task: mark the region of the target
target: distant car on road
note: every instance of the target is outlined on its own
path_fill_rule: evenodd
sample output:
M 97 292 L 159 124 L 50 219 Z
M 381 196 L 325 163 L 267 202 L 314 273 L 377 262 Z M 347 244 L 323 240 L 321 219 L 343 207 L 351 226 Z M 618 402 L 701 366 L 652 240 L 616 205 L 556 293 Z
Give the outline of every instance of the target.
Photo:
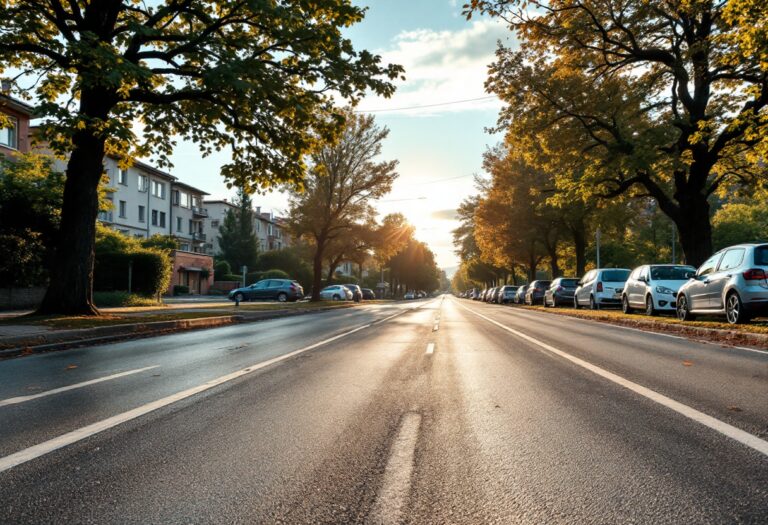
M 543 304 L 545 292 L 550 285 L 552 281 L 544 280 L 536 280 L 531 283 L 527 289 L 525 295 L 525 304 L 530 305 Z
M 624 286 L 631 272 L 629 269 L 612 269 L 594 269 L 589 271 L 582 277 L 574 294 L 574 307 L 577 309 L 582 306 L 588 306 L 592 309 L 598 309 L 604 305 L 619 306 L 621 303 L 621 299 Z
M 505 285 L 502 289 L 499 295 L 499 304 L 506 304 L 514 302 L 515 297 L 518 287 L 511 285 Z
M 376 299 L 376 296 L 373 290 L 371 289 L 366 288 L 362 288 L 362 295 L 364 300 L 372 300 Z
M 622 309 L 624 313 L 631 313 L 636 309 L 643 309 L 646 315 L 652 316 L 661 311 L 676 311 L 676 298 L 679 288 L 695 275 L 696 270 L 693 266 L 664 264 L 656 265 L 644 265 L 634 269 L 625 284 L 622 296 Z
M 276 300 L 280 302 L 295 301 L 302 299 L 304 295 L 303 289 L 300 284 L 296 281 L 285 279 L 265 279 L 248 286 L 236 289 L 229 292 L 228 299 L 235 301 L 270 300 Z
M 768 315 L 768 243 L 735 245 L 721 250 L 704 262 L 697 270 L 695 276 L 679 289 L 676 304 L 677 315 L 680 320 L 693 320 L 697 314 L 725 315 L 730 324 L 743 323 L 758 315 Z
M 332 300 L 336 301 L 349 300 L 353 300 L 353 292 L 343 285 L 331 285 L 324 288 L 320 291 L 320 298 L 324 300 Z
M 545 307 L 549 306 L 556 307 L 566 304 L 570 306 L 573 304 L 573 299 L 575 290 L 578 285 L 579 280 L 575 278 L 566 278 L 560 277 L 552 281 L 549 287 L 545 292 L 543 302 Z
M 514 303 L 517 304 L 523 304 L 525 299 L 525 295 L 528 287 L 528 283 L 523 285 L 519 286 L 516 291 L 514 298 Z
M 406 300 L 412 300 L 416 298 L 416 296 L 415 292 L 411 291 L 407 291 L 409 292 L 406 292 L 403 298 Z

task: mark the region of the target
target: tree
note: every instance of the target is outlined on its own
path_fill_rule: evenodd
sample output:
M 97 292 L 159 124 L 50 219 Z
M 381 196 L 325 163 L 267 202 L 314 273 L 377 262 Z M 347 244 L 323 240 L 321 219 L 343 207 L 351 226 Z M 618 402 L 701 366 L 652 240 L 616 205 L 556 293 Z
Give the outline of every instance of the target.
M 408 241 L 404 249 L 391 258 L 388 263 L 391 273 L 394 287 L 404 286 L 408 290 L 422 290 L 430 293 L 440 287 L 440 277 L 439 270 L 436 264 L 433 252 L 428 248 L 426 244 L 411 237 Z
M 608 198 L 628 192 L 640 197 L 651 196 L 677 226 L 687 262 L 698 265 L 712 253 L 709 198 L 723 185 L 733 180 L 749 181 L 765 176 L 765 166 L 759 160 L 767 145 L 768 65 L 766 58 L 764 12 L 751 0 L 726 1 L 650 2 L 643 0 L 597 0 L 589 2 L 574 0 L 472 0 L 466 13 L 483 12 L 506 19 L 522 39 L 521 50 L 500 49 L 487 86 L 509 104 L 502 117 L 502 125 L 514 122 L 514 128 L 542 140 L 548 129 L 570 128 L 578 144 L 573 150 L 591 158 L 590 168 L 581 183 Z
M 227 261 L 235 272 L 240 272 L 243 265 L 251 269 L 256 269 L 258 254 L 258 240 L 253 229 L 254 221 L 254 214 L 250 197 L 244 190 L 240 189 L 235 202 L 237 209 L 228 209 L 219 231 L 218 239 L 222 258 Z
M 346 114 L 346 125 L 338 141 L 328 144 L 312 157 L 313 166 L 301 192 L 295 191 L 290 200 L 289 223 L 294 235 L 307 239 L 314 246 L 312 300 L 319 302 L 323 268 L 328 245 L 351 235 L 354 229 L 372 220 L 375 215 L 371 202 L 389 192 L 397 174 L 395 170 L 398 161 L 375 162 L 381 151 L 382 143 L 389 133 L 387 129 L 378 127 L 372 116 L 357 115 L 348 110 Z
M 40 102 L 37 113 L 42 119 L 41 134 L 57 153 L 68 156 L 60 232 L 51 282 L 39 311 L 44 313 L 97 314 L 92 299 L 95 224 L 98 210 L 98 188 L 105 154 L 120 156 L 127 166 L 133 157 L 154 156 L 165 167 L 178 136 L 198 143 L 204 155 L 224 149 L 231 149 L 232 161 L 221 169 L 228 182 L 249 190 L 281 183 L 299 183 L 305 174 L 304 156 L 320 142 L 336 135 L 343 119 L 333 106 L 336 96 L 355 102 L 368 90 L 387 97 L 395 90 L 390 81 L 402 73 L 400 66 L 382 66 L 379 56 L 356 51 L 341 30 L 361 20 L 365 11 L 346 0 L 260 2 L 208 0 L 168 0 L 148 3 L 117 0 L 81 2 L 19 0 L 0 4 L 0 74 L 21 71 L 13 80 L 15 93 L 33 89 Z M 134 133 L 135 124 L 142 126 L 141 137 Z

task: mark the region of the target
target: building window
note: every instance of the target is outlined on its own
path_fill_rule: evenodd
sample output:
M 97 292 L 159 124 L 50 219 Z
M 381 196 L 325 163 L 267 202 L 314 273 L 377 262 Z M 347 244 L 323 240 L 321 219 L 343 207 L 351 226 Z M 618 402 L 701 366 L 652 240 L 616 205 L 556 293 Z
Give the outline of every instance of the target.
M 6 116 L 10 123 L 10 127 L 0 129 L 0 145 L 14 149 L 18 149 L 18 120 L 15 118 Z
M 182 207 L 189 208 L 190 206 L 190 196 L 188 193 L 184 192 L 180 192 L 180 204 Z
M 176 233 L 184 231 L 183 230 L 183 221 L 181 217 L 177 217 L 176 228 Z
M 139 175 L 138 178 L 138 191 L 141 192 L 147 192 L 148 188 L 148 177 L 144 175 Z
M 190 219 L 188 222 L 189 233 L 191 234 L 195 232 L 194 228 L 194 224 L 193 220 Z
M 138 209 L 138 218 L 139 222 L 145 222 L 145 206 L 139 204 Z
M 161 199 L 165 199 L 165 184 L 154 180 L 151 181 L 152 189 L 152 195 L 156 197 Z
M 112 212 L 110 211 L 100 211 L 98 214 L 98 219 L 103 222 L 112 222 L 113 218 Z
M 151 223 L 153 226 L 157 226 L 158 224 L 158 211 L 156 210 L 152 210 L 151 213 Z
M 119 217 L 122 218 L 126 218 L 126 211 L 127 205 L 126 201 L 120 200 L 119 203 Z
M 122 185 L 127 185 L 128 174 L 126 169 L 119 168 L 118 171 L 118 183 Z
M 179 195 L 179 191 L 177 190 L 172 190 L 172 204 L 175 205 L 179 205 L 180 198 Z
M 219 228 L 219 220 L 212 220 L 211 223 L 211 227 L 214 228 Z
M 166 213 L 164 212 L 160 212 L 159 215 L 159 226 L 164 228 L 166 225 Z

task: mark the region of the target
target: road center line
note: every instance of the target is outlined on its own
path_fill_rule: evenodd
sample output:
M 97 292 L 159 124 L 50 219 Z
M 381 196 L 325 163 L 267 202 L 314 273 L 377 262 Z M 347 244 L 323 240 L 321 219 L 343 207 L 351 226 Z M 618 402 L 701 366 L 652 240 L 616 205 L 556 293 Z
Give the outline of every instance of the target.
M 402 522 L 402 514 L 410 493 L 412 472 L 414 468 L 414 457 L 422 416 L 416 412 L 408 412 L 403 415 L 398 432 L 392 444 L 381 487 L 378 492 L 378 496 L 368 517 L 368 523 L 379 525 L 397 524 Z
M 0 472 L 2 472 L 92 436 L 99 433 L 205 391 L 243 376 L 348 336 L 379 323 L 414 310 L 405 308 L 404 310 L 377 322 L 366 324 L 302 348 L 265 361 L 260 362 L 223 376 L 219 377 L 197 386 L 160 399 L 75 430 L 44 442 L 0 458 Z
M 600 376 L 680 414 L 768 456 L 768 442 L 758 437 L 663 395 L 574 356 L 507 326 L 457 302 L 455 303 L 466 310 L 507 331 L 531 343 L 540 347 Z
M 435 349 L 435 344 L 433 343 L 428 343 L 426 351 L 426 354 L 433 354 Z
M 154 369 L 160 367 L 157 365 L 123 372 L 100 378 L 94 379 L 79 383 L 42 392 L 35 394 L 25 396 L 21 396 L 0 400 L 0 407 L 22 403 L 36 399 L 60 393 L 88 386 L 95 384 Z

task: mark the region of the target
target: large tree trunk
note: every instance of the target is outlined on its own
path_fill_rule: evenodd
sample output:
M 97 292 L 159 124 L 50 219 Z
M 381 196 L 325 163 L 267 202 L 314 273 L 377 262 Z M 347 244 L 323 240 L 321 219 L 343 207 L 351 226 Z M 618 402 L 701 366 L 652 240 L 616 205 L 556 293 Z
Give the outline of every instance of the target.
M 574 243 L 576 270 L 576 277 L 584 276 L 586 264 L 586 247 L 587 249 L 586 235 L 583 229 L 571 227 L 572 238 Z
M 322 271 L 323 255 L 325 239 L 317 239 L 316 248 L 313 263 L 313 281 L 311 301 L 315 302 L 320 301 L 320 293 L 322 285 Z
M 680 212 L 673 219 L 678 229 L 680 242 L 685 256 L 685 263 L 695 266 L 699 266 L 712 255 L 712 231 L 709 214 L 710 207 L 705 195 L 694 195 L 686 198 L 678 198 Z
M 103 172 L 103 161 L 105 149 L 105 142 L 103 138 L 94 137 L 89 131 L 82 131 L 73 136 L 73 149 L 67 167 L 64 189 L 60 228 L 54 260 L 50 274 L 50 283 L 45 296 L 37 312 L 41 314 L 98 315 L 98 311 L 93 303 L 93 279 L 95 234 L 99 203 L 98 189 Z

